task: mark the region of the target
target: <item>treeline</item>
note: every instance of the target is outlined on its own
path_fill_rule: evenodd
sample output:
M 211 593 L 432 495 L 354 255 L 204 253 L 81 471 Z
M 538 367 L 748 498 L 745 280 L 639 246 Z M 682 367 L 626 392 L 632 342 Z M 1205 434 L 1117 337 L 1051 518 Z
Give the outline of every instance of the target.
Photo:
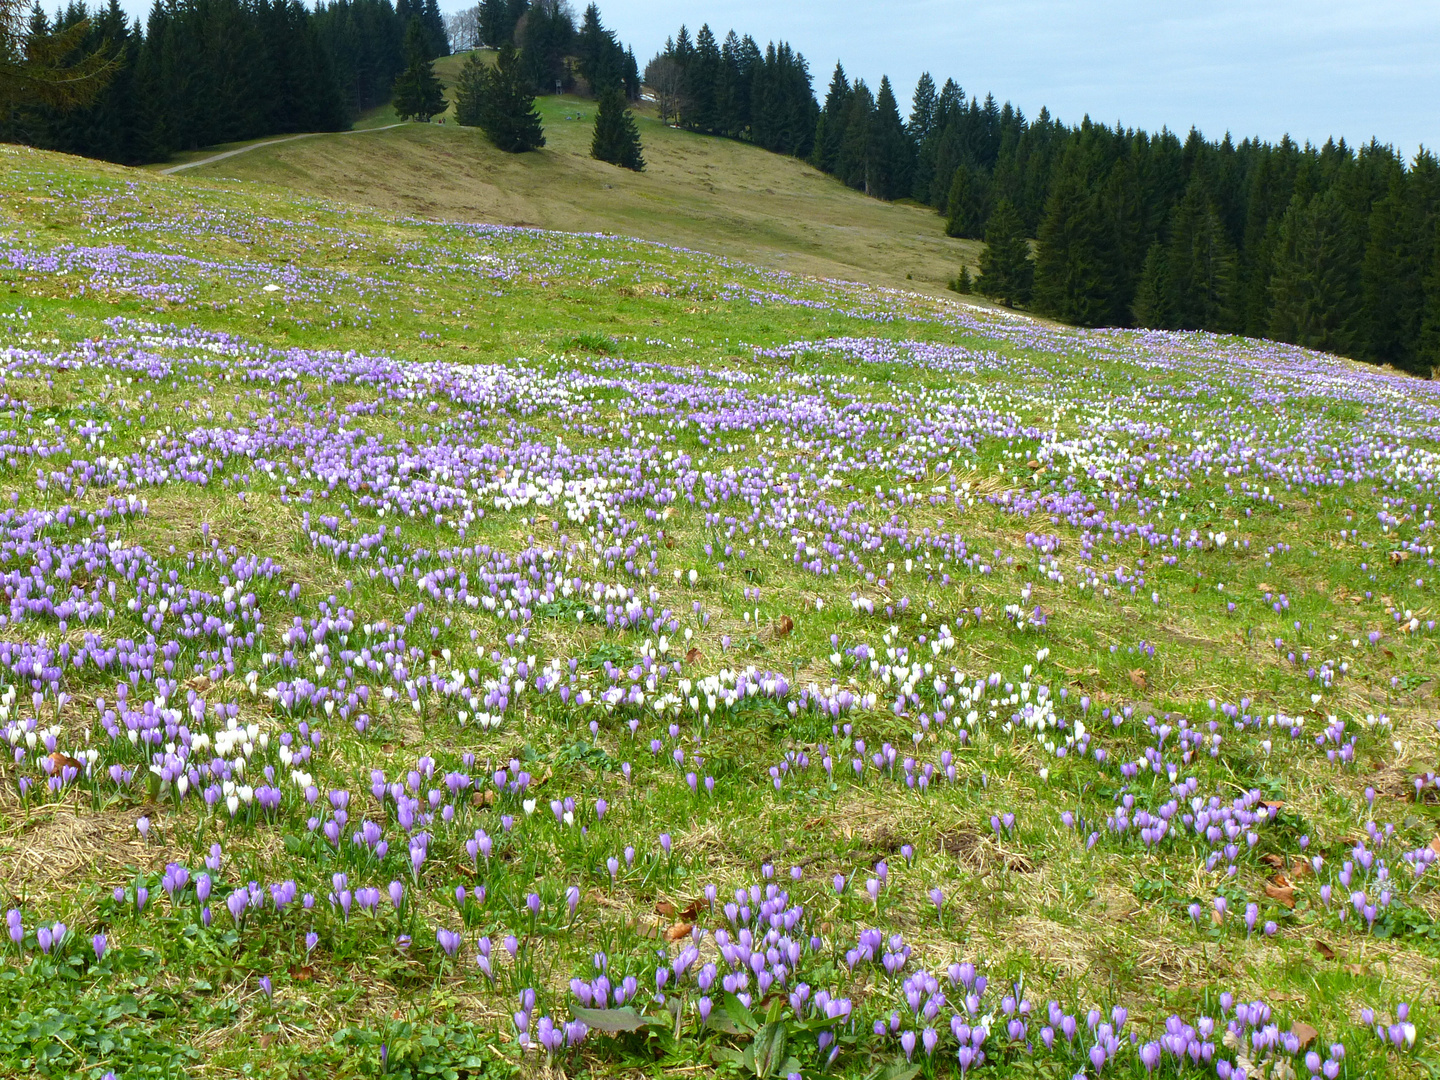
M 1081 324 L 1205 330 L 1275 338 L 1428 375 L 1440 362 L 1440 165 L 1424 150 L 1409 162 L 1374 141 L 1358 149 L 1333 140 L 1320 147 L 1252 139 L 1215 141 L 1093 123 L 1066 126 L 1043 109 L 1033 121 L 1010 104 L 968 95 L 951 79 L 939 88 L 928 73 L 918 80 L 906 118 L 887 77 L 873 91 L 837 64 L 821 107 L 814 101 L 804 60 L 783 45 L 761 54 L 753 39 L 730 34 L 719 46 L 707 26 L 691 41 L 683 28 L 645 70 L 663 117 L 696 131 L 752 141 L 769 149 L 800 156 L 858 190 L 882 199 L 912 199 L 936 208 L 952 236 L 985 239 L 988 249 L 976 287 L 1065 321 Z
M 107 88 L 90 105 L 64 110 L 36 103 L 15 108 L 0 117 L 0 139 L 128 164 L 162 160 L 179 150 L 284 133 L 343 129 L 361 111 L 384 103 L 405 63 L 403 48 L 407 26 L 415 21 L 430 57 L 449 53 L 444 24 L 435 0 L 339 0 L 311 11 L 295 0 L 166 0 L 155 5 L 144 25 L 131 22 L 116 1 L 92 11 L 79 1 L 49 19 L 36 8 L 28 33 L 37 39 L 88 21 L 88 31 L 75 50 L 75 60 L 102 49 L 120 62 Z
M 1440 171 L 1434 156 L 1424 151 L 1408 164 L 1392 149 L 1373 142 L 1355 150 L 1343 142 L 1301 146 L 1291 141 L 1207 141 L 1193 130 L 1186 139 L 1085 121 L 1069 128 L 1042 110 L 1033 122 L 1011 105 L 969 97 L 951 80 L 938 90 L 929 74 L 921 77 L 903 124 L 887 79 L 873 98 L 863 81 L 849 82 L 838 64 L 821 114 L 812 159 L 818 167 L 879 198 L 915 198 L 944 214 L 950 235 L 985 239 L 990 249 L 978 287 L 1072 323 L 1212 331 L 1275 338 L 1424 374 L 1440 363 Z M 1025 266 L 1022 237 L 1036 238 L 1033 262 Z
M 749 141 L 774 152 L 803 157 L 811 153 L 819 113 L 806 60 L 786 43 L 771 44 L 762 52 L 754 38 L 729 32 L 723 42 L 718 42 L 707 24 L 702 26 L 693 40 L 684 26 L 646 66 L 644 83 L 654 92 L 662 121 L 675 122 L 693 131 Z

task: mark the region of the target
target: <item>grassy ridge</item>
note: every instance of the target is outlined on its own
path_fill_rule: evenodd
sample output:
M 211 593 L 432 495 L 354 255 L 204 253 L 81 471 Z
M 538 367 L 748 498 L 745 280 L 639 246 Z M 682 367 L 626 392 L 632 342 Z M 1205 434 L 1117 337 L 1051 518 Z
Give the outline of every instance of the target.
M 648 167 L 639 176 L 589 158 L 595 104 L 581 99 L 548 96 L 538 99 L 548 143 L 541 152 L 516 156 L 495 151 L 477 131 L 448 124 L 418 124 L 365 136 L 324 137 L 267 147 L 190 172 L 216 177 L 231 177 L 428 219 L 496 222 L 570 231 L 601 232 L 652 239 L 794 272 L 941 293 L 966 263 L 975 272 L 980 244 L 945 237 L 942 220 L 928 208 L 870 200 L 800 162 L 736 142 L 704 137 L 663 125 L 644 108 L 636 113 Z M 460 57 L 436 62 L 443 82 L 453 88 Z M 364 120 L 371 127 L 395 121 L 384 110 Z
M 1308 1075 L 1307 1050 L 1345 1077 L 1434 1072 L 1440 893 L 1428 852 L 1439 847 L 1434 550 L 1440 402 L 1430 386 L 1284 346 L 1195 335 L 1080 332 L 915 294 L 809 280 L 656 244 L 419 221 L 224 180 L 170 179 L 0 147 L 0 576 L 0 725 L 13 751 L 0 762 L 0 886 L 21 927 L 0 968 L 0 1071 L 13 1076 L 512 1075 L 722 1072 L 783 1074 L 906 1075 L 906 1031 L 924 1074 L 1140 1075 L 1172 1017 L 1202 1062 L 1159 1048 L 1165 1075 L 1216 1076 L 1215 1062 Z M 636 979 L 630 1018 L 591 1015 L 599 952 L 612 989 Z M 578 1045 L 537 1050 L 544 1026 L 590 1016 Z M 734 951 L 742 931 L 776 937 L 758 969 Z

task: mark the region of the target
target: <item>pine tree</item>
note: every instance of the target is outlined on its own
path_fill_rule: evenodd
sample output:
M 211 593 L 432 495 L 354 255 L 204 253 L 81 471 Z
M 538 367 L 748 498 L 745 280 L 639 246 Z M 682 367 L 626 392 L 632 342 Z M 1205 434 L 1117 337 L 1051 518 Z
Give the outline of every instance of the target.
M 1430 260 L 1431 267 L 1424 281 L 1422 322 L 1417 349 L 1416 371 L 1434 376 L 1440 372 L 1440 231 L 1437 231 L 1436 244 Z
M 873 120 L 874 130 L 871 141 L 871 194 L 882 199 L 891 200 L 908 196 L 913 165 L 914 146 L 901 120 L 896 99 L 888 77 L 882 76 Z
M 1063 164 L 1048 202 L 1039 234 L 1035 270 L 1034 299 L 1036 308 L 1064 321 L 1086 326 L 1103 324 L 1112 306 L 1109 282 L 1106 278 L 1103 251 L 1103 226 L 1097 202 L 1086 189 L 1075 162 Z
M 1165 245 L 1157 240 L 1150 247 L 1143 266 L 1132 310 L 1133 317 L 1137 326 L 1150 329 L 1174 329 L 1176 325 L 1174 313 L 1173 290 Z
M 842 120 L 843 132 L 836 158 L 834 174 L 849 186 L 861 189 L 870 195 L 872 186 L 873 144 L 875 101 L 865 82 L 858 79 L 854 83 Z
M 1356 343 L 1359 308 L 1359 246 L 1338 191 L 1333 188 L 1308 199 L 1297 193 L 1280 224 L 1271 291 L 1270 336 L 1314 349 L 1346 354 Z
M 1238 328 L 1236 314 L 1238 303 L 1235 254 L 1198 171 L 1188 187 L 1185 197 L 1172 213 L 1166 263 L 1171 283 L 1170 310 L 1178 329 L 1230 331 Z
M 929 72 L 924 72 L 918 81 L 912 99 L 912 109 L 906 129 L 917 146 L 930 137 L 935 124 L 938 99 L 934 81 Z
M 976 282 L 978 291 L 987 296 L 1000 299 L 1010 307 L 1029 300 L 1031 293 L 1034 270 L 1022 220 L 1009 200 L 1000 200 L 992 214 L 985 233 L 986 247 L 980 258 L 980 274 Z
M 852 91 L 843 66 L 837 62 L 822 110 L 817 125 L 811 163 L 823 172 L 836 173 L 846 132 L 846 122 Z
M 396 113 L 401 120 L 420 120 L 426 122 L 433 116 L 444 111 L 447 107 L 443 92 L 444 88 L 434 73 L 431 61 L 426 55 L 428 46 L 426 32 L 419 17 L 412 17 L 407 28 L 405 44 L 406 68 L 395 81 L 393 103 Z
M 602 92 L 596 117 L 592 142 L 591 155 L 596 159 L 636 171 L 643 171 L 645 167 L 639 135 L 634 119 L 628 109 L 622 91 L 617 87 Z
M 17 105 L 37 104 L 66 109 L 94 101 L 114 76 L 119 64 L 109 50 L 79 51 L 90 30 L 89 20 L 82 18 L 62 29 L 52 30 L 37 3 L 28 26 L 21 28 L 21 4 L 16 0 L 0 0 L 0 115 Z
M 984 235 L 987 216 L 988 186 L 984 174 L 971 166 L 962 163 L 955 171 L 946 203 L 948 213 L 946 232 L 951 237 L 978 239 Z
M 542 148 L 545 142 L 540 116 L 534 105 L 534 97 L 514 46 L 506 44 L 501 47 L 494 67 L 490 68 L 474 53 L 468 58 L 457 84 L 456 114 L 458 123 L 468 126 L 478 126 L 497 148 L 512 154 Z

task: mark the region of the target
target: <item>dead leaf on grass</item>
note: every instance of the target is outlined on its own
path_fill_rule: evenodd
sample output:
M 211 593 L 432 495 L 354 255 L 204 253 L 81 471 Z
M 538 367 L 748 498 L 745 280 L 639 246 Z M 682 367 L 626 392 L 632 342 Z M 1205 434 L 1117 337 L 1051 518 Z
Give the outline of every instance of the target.
M 1299 1041 L 1302 1050 L 1311 1044 L 1318 1036 L 1318 1030 L 1304 1021 L 1295 1021 L 1292 1025 L 1291 1032 Z
M 1277 876 L 1265 884 L 1265 895 L 1287 909 L 1293 909 L 1295 905 L 1294 888 L 1282 874 Z
M 654 906 L 655 913 L 665 918 L 673 919 L 677 916 L 678 910 L 673 903 L 665 900 L 659 900 Z
M 1333 960 L 1336 954 L 1333 948 L 1323 941 L 1316 939 L 1313 944 L 1324 960 Z
M 694 928 L 694 924 L 685 922 L 676 922 L 665 931 L 664 937 L 667 942 L 674 942 L 689 936 Z
M 1142 691 L 1147 690 L 1147 679 L 1146 672 L 1142 669 L 1132 669 L 1129 673 L 1129 680 L 1136 688 Z
M 775 623 L 775 633 L 777 637 L 784 637 L 789 635 L 794 629 L 794 624 L 793 620 L 790 616 L 782 614 Z

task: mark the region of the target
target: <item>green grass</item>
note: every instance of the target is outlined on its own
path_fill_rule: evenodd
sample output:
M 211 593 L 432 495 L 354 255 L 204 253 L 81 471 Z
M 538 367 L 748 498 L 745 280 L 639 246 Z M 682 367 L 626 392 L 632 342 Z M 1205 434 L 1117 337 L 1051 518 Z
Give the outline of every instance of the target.
M 1440 897 L 1432 870 L 1369 930 L 1326 909 L 1317 890 L 1373 824 L 1394 826 L 1388 862 L 1440 835 L 1440 803 L 1406 786 L 1440 757 L 1433 561 L 1435 397 L 1428 387 L 1259 343 L 1063 330 L 933 297 L 816 281 L 648 243 L 436 224 L 354 205 L 367 176 L 436 199 L 451 175 L 536 176 L 578 193 L 587 174 L 618 222 L 643 220 L 645 183 L 585 159 L 586 122 L 552 120 L 549 158 L 492 161 L 472 131 L 424 126 L 244 154 L 265 184 L 210 174 L 167 178 L 0 146 L 0 508 L 78 511 L 31 534 L 0 536 L 7 599 L 65 596 L 117 580 L 113 612 L 85 623 L 1 605 L 0 643 L 176 642 L 169 702 L 229 701 L 267 736 L 247 774 L 270 764 L 286 791 L 279 811 L 228 813 L 146 784 L 146 752 L 107 735 L 94 700 L 115 704 L 119 670 L 66 669 L 65 702 L 0 665 L 4 719 L 58 724 L 57 752 L 99 751 L 101 778 L 46 791 L 34 751 L 0 758 L 0 906 L 23 908 L 27 937 L 0 960 L 0 1074 L 11 1076 L 379 1076 L 422 1076 L 555 1075 L 516 1045 L 511 1017 L 525 988 L 538 992 L 537 1015 L 570 1016 L 569 979 L 592 976 L 595 952 L 649 988 L 666 931 L 712 882 L 722 904 L 772 866 L 822 943 L 796 977 L 854 1002 L 857 1024 L 831 1076 L 904 1075 L 898 1040 L 868 1033 L 904 1005 L 899 979 L 843 959 L 866 927 L 905 935 L 913 971 L 973 960 L 990 978 L 988 1008 L 1016 981 L 1037 1010 L 1124 1006 L 1148 1039 L 1171 1013 L 1216 1015 L 1221 991 L 1269 1002 L 1281 1031 L 1301 1022 L 1347 1047 L 1344 1077 L 1435 1075 Z M 750 667 L 876 699 L 840 717 L 759 695 L 657 717 L 652 707 L 576 706 L 528 689 L 489 732 L 458 718 L 475 707 L 434 689 L 411 708 L 401 682 L 337 657 L 407 625 L 411 674 L 554 662 L 596 692 L 660 652 L 657 632 L 611 628 L 577 592 L 535 606 L 529 624 L 452 600 L 452 566 L 475 584 L 538 547 L 586 582 L 650 589 L 679 622 L 667 652 L 694 681 Z M 1119 770 L 1156 747 L 1147 715 L 1225 737 L 1180 766 L 1173 729 L 1163 755 L 1208 799 L 1257 791 L 1281 807 L 1226 873 L 1188 833 L 1151 847 L 1105 826 L 1126 794 L 1151 813 L 1172 796 L 1168 775 Z M 705 1028 L 649 1006 L 656 1027 L 592 1038 L 552 1063 L 570 1075 L 747 1075 L 756 1012 Z M 217 672 L 212 637 L 184 638 L 117 569 L 120 551 L 153 557 L 157 582 L 218 598 L 237 571 L 203 556 L 228 549 L 280 562 L 283 574 L 249 582 L 267 630 Z M 424 755 L 445 773 L 530 772 L 530 792 L 449 801 L 455 821 L 434 821 L 429 858 L 412 874 L 403 827 L 369 795 L 372 768 L 402 781 Z M 697 502 L 635 490 L 613 519 L 503 501 L 501 487 L 569 453 L 575 478 L 696 485 Z M 349 831 L 382 816 L 391 852 L 381 860 L 323 839 L 278 753 L 302 721 L 325 735 L 304 767 L 320 792 L 350 790 Z M 336 689 L 371 686 L 368 729 L 287 708 L 264 692 L 300 678 Z M 1010 717 L 1045 686 L 1072 734 L 1081 716 L 1109 757 L 1056 754 Z M 951 754 L 957 778 L 918 790 L 898 767 L 853 779 L 854 739 L 932 764 Z M 1011 1047 L 996 1024 L 982 1074 L 1071 1076 L 1086 1060 Z M 287 628 L 349 608 L 357 624 L 294 670 L 279 666 Z M 304 374 L 309 356 L 351 353 L 400 359 L 405 385 Z M 213 842 L 226 854 L 206 928 L 192 886 L 172 904 L 160 882 L 169 862 L 199 871 Z M 290 881 L 317 901 L 231 920 L 224 899 L 236 885 Z M 407 905 L 344 918 L 326 899 L 341 871 L 353 887 L 403 881 Z M 699 233 L 746 200 L 717 179 L 717 210 L 683 190 L 648 220 L 660 236 L 689 198 Z M 1361 1019 L 1408 1001 L 1420 1035 L 1413 1051 L 1386 1050 Z M 759 152 L 648 126 L 655 160 Z M 1321 879 L 1294 870 L 1293 909 L 1265 891 L 1304 837 L 1328 862 Z M 823 1074 L 815 1023 L 776 1012 L 806 1079 Z M 897 716 L 895 678 L 845 654 L 862 643 L 884 664 L 932 663 Z M 214 449 L 213 433 L 271 425 L 294 442 L 252 454 Z M 173 475 L 126 490 L 105 475 L 107 460 L 168 462 Z M 1143 548 L 1111 522 L 1241 541 Z M 366 462 L 362 484 L 329 478 L 367 456 L 437 455 L 406 477 Z M 1355 738 L 1353 765 L 1333 765 L 1313 742 L 1333 714 Z M 384 557 L 407 562 L 392 583 L 374 553 L 327 550 L 400 525 Z M 919 549 L 925 531 L 959 534 L 987 571 Z M 466 525 L 422 500 L 447 483 L 486 512 Z M 1020 513 L 1010 500 L 1070 491 L 1085 508 Z M 75 934 L 58 956 L 41 954 L 35 930 L 60 918 Z M 102 550 L 91 514 L 130 494 L 147 510 L 107 521 Z M 471 372 L 492 379 L 473 403 L 436 389 Z M 1347 472 L 1345 484 L 1289 483 L 1303 462 Z M 958 674 L 1000 680 L 971 706 L 957 700 Z M 968 350 L 968 369 L 915 355 L 926 343 Z M 1253 901 L 1278 931 L 1248 934 L 1234 912 Z M 484 465 L 448 478 L 438 462 L 457 445 Z M 769 410 L 763 419 L 724 427 L 726 400 Z M 1188 916 L 1220 895 L 1232 906 L 1223 926 Z M 481 934 L 495 943 L 493 986 L 473 961 Z M 841 205 L 904 215 L 813 179 Z M 478 867 L 463 844 L 479 827 L 496 841 Z M 1218 707 L 1241 703 L 1261 722 L 1237 731 Z M 436 927 L 465 932 L 457 960 L 436 946 Z M 674 749 L 716 786 L 691 793 Z M 883 858 L 890 882 L 872 903 L 863 884 Z M 762 155 L 797 186 L 812 182 L 803 166 Z M 1129 1049 L 1103 1075 L 1146 1075 Z M 575 799 L 576 825 L 554 819 L 550 799 Z M 950 1043 L 926 1075 L 959 1075 Z M 104 778 L 111 762 L 139 770 L 129 786 Z M 137 355 L 173 361 L 170 372 L 129 367 Z M 702 904 L 694 921 L 711 933 L 726 921 Z M 165 689 L 145 678 L 130 694 L 140 704 Z M 188 610 L 239 618 L 201 595 Z M 1303 738 L 1264 720 L 1303 717 Z M 110 950 L 96 962 L 88 940 L 103 930 Z M 776 788 L 768 771 L 805 755 Z M 455 886 L 488 894 L 456 909 Z M 791 243 L 777 216 L 766 244 Z M 943 623 L 957 646 L 931 648 Z

